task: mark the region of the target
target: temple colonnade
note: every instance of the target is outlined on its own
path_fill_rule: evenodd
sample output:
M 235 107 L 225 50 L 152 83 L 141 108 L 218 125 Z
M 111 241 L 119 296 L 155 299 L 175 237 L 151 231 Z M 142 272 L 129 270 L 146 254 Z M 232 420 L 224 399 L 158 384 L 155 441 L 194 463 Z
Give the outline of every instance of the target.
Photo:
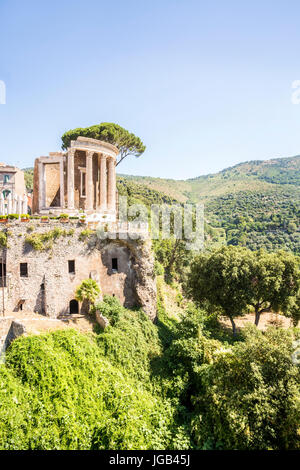
M 94 141 L 94 139 L 85 139 L 79 137 L 77 140 L 72 142 L 67 155 L 67 208 L 71 210 L 75 209 L 75 202 L 74 198 L 75 192 L 75 153 L 79 150 L 84 151 L 86 156 L 86 162 L 85 169 L 81 169 L 85 174 L 85 197 L 86 199 L 85 210 L 90 211 L 99 209 L 102 212 L 108 211 L 113 213 L 116 209 L 116 157 L 118 150 L 112 145 L 98 141 L 96 145 L 93 149 L 85 149 L 87 142 Z M 94 194 L 93 171 L 93 159 L 96 154 L 98 161 L 98 190 L 96 196 L 96 207 L 94 207 Z M 103 146 L 108 147 L 109 153 L 103 151 L 99 151 L 96 146 L 101 143 Z

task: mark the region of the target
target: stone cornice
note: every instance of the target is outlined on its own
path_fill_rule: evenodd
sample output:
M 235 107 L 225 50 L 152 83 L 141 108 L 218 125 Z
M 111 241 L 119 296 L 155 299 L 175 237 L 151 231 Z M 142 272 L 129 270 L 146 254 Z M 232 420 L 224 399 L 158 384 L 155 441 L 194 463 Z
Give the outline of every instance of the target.
M 94 151 L 95 153 L 104 154 L 111 157 L 116 158 L 119 153 L 119 151 L 117 147 L 107 142 L 91 138 L 82 137 L 78 137 L 76 141 L 71 141 L 70 149 L 73 150 Z

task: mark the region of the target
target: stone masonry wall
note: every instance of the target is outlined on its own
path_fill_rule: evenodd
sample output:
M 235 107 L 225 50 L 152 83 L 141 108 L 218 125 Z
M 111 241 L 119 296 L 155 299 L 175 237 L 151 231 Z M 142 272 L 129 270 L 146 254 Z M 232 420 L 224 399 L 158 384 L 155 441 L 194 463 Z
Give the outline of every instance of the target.
M 69 313 L 69 303 L 75 296 L 75 290 L 83 280 L 91 277 L 99 283 L 102 295 L 107 294 L 117 296 L 126 307 L 141 306 L 153 321 L 156 316 L 156 290 L 152 256 L 149 241 L 133 240 L 100 240 L 94 235 L 83 240 L 79 240 L 81 233 L 86 227 L 71 222 L 64 224 L 58 222 L 47 224 L 31 223 L 18 223 L 8 228 L 8 248 L 3 250 L 6 258 L 7 283 L 6 292 L 6 310 L 11 312 L 20 310 L 21 303 L 24 311 L 37 312 L 56 319 L 59 315 Z M 43 251 L 35 251 L 29 244 L 25 243 L 26 236 L 30 235 L 29 228 L 34 225 L 34 232 L 46 233 L 56 227 L 62 228 L 67 231 L 74 230 L 73 235 L 62 236 L 54 241 L 51 249 Z M 28 277 L 20 277 L 20 263 L 27 263 L 28 269 Z M 68 261 L 75 260 L 75 274 L 69 273 Z M 118 258 L 118 273 L 112 270 L 112 258 Z M 84 313 L 84 305 L 80 305 L 80 310 Z

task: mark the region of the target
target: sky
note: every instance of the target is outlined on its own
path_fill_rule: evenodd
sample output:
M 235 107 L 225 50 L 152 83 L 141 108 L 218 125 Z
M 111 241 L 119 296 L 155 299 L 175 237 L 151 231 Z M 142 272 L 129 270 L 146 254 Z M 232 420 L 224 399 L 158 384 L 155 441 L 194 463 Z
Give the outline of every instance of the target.
M 35 158 L 60 149 L 62 134 L 69 129 L 88 126 L 102 122 L 115 122 L 139 136 L 148 148 L 140 158 L 129 157 L 117 168 L 120 173 L 182 179 L 215 172 L 243 161 L 300 155 L 300 104 L 292 104 L 292 83 L 300 78 L 300 2 L 296 0 L 209 1 L 193 0 L 47 0 L 0 0 L 0 80 L 6 85 L 6 104 L 0 104 L 0 160 L 23 168 L 33 166 Z

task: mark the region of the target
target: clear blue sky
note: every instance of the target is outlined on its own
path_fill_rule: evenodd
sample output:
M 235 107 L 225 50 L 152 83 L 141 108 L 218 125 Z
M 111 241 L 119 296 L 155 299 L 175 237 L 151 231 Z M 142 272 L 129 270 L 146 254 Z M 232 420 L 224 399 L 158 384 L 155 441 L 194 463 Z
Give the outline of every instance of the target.
M 0 106 L 0 160 L 24 167 L 33 165 L 34 158 L 60 148 L 60 136 L 70 128 L 87 126 L 104 121 L 116 122 L 140 136 L 148 147 L 141 159 L 130 158 L 117 168 L 122 173 L 178 178 L 187 178 L 216 171 L 242 161 L 300 154 L 300 106 L 291 104 L 292 82 L 300 78 L 300 1 L 274 1 L 128 0 L 46 0 L 0 0 L 0 80 L 6 81 L 7 103 Z

